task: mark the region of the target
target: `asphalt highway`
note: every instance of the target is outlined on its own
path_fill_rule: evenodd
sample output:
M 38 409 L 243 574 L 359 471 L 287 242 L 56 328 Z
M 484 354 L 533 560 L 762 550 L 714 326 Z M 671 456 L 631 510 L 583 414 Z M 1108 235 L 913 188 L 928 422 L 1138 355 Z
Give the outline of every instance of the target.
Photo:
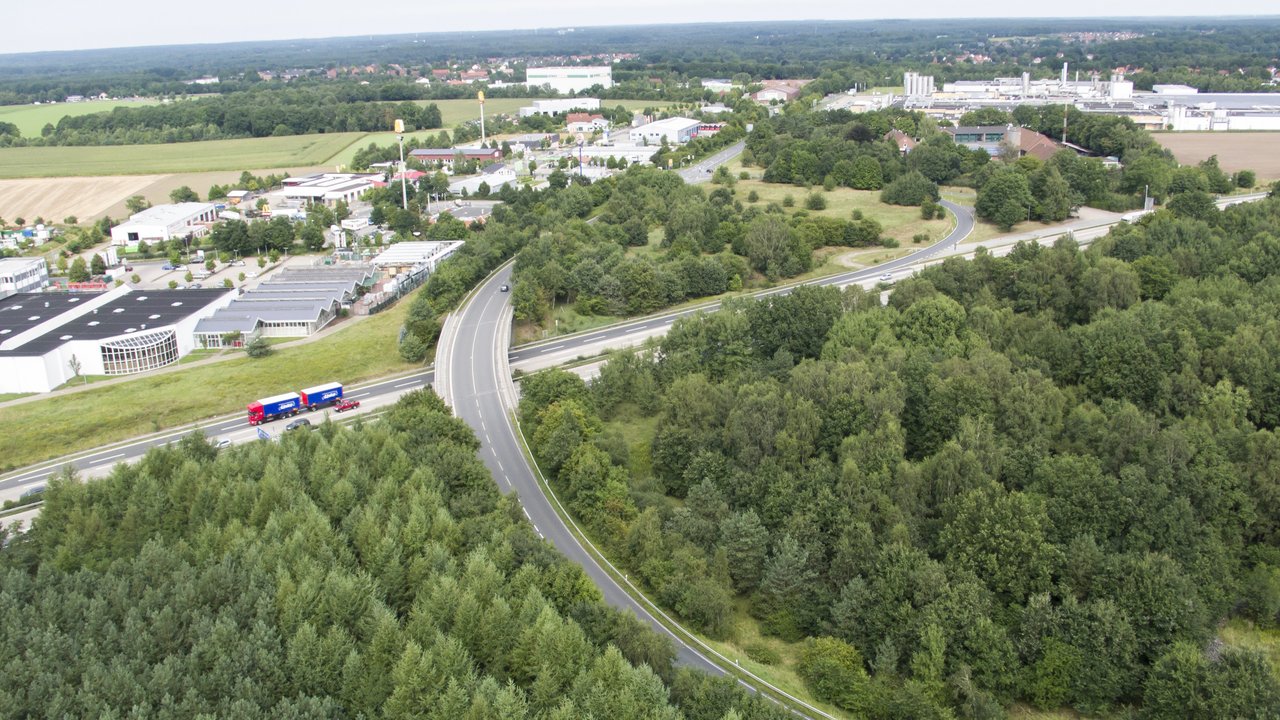
M 578 355 L 594 355 L 605 349 L 627 344 L 621 341 L 627 337 L 640 337 L 662 334 L 678 319 L 701 313 L 712 312 L 720 307 L 720 303 L 714 302 L 674 312 L 642 319 L 592 331 L 521 346 L 510 352 L 510 363 L 514 367 L 536 362 L 539 357 L 554 353 L 569 361 Z M 956 227 L 939 242 L 903 257 L 865 269 L 846 272 L 822 278 L 807 284 L 842 287 L 878 278 L 890 282 L 904 277 L 912 266 L 948 254 L 973 231 L 974 221 L 971 209 L 942 200 L 942 205 L 950 210 L 957 219 Z M 758 297 L 789 294 L 797 285 L 776 288 L 762 293 Z
M 504 361 L 509 348 L 511 308 L 510 294 L 499 290 L 502 285 L 509 285 L 512 268 L 508 265 L 483 283 L 461 310 L 453 336 L 445 339 L 446 355 L 436 359 L 445 387 L 439 388 L 452 404 L 455 414 L 472 426 L 481 441 L 480 455 L 504 493 L 516 492 L 529 520 L 538 534 L 583 568 L 611 606 L 631 612 L 676 641 L 681 663 L 712 672 L 721 671 L 669 632 L 613 580 L 575 538 L 541 489 L 532 469 L 525 459 L 509 413 L 515 400 L 508 367 Z

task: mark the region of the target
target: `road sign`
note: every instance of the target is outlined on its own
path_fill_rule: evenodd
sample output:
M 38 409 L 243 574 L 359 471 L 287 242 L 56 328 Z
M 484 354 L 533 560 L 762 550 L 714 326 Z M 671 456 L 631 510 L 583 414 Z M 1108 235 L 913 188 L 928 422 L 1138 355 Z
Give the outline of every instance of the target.
M 257 428 L 257 434 L 260 439 L 266 440 L 270 440 L 272 436 L 261 428 Z
M 394 124 L 394 133 L 400 134 L 404 132 L 404 123 L 403 119 L 395 119 Z

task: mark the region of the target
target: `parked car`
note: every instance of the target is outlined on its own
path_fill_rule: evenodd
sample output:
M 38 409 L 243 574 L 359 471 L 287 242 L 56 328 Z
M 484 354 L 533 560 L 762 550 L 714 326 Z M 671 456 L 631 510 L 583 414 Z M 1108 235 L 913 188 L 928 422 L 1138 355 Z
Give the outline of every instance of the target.
M 129 272 L 133 271 L 133 266 L 131 265 L 125 265 L 123 269 L 127 272 Z
M 311 424 L 310 420 L 305 418 L 299 418 L 288 423 L 285 428 L 285 432 L 297 430 L 303 428 L 309 428 Z
M 240 260 L 233 262 L 233 266 L 240 267 L 242 267 L 246 265 L 245 261 L 241 260 Z
M 335 405 L 334 408 L 335 412 L 342 412 L 353 409 L 358 408 L 361 403 L 357 400 L 352 400 L 344 399 Z
M 175 266 L 169 263 L 165 263 L 162 267 L 162 270 L 167 271 L 175 270 L 176 268 Z

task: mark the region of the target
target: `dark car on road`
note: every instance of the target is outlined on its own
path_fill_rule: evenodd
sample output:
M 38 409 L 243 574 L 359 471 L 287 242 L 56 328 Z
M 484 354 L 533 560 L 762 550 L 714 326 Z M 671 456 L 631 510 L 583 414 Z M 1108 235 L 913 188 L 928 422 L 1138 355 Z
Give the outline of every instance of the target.
M 301 418 L 292 421 L 286 425 L 285 430 L 286 432 L 293 431 L 303 428 L 309 428 L 311 425 L 311 421 L 305 418 Z

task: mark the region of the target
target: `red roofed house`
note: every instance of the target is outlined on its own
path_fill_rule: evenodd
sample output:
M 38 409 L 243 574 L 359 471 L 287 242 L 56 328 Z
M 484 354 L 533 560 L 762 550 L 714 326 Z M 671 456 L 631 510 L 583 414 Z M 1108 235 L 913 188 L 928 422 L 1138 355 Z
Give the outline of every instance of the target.
M 572 133 L 590 133 L 595 131 L 608 129 L 609 123 L 601 114 L 580 113 L 569 113 L 567 116 L 568 132 Z
M 917 145 L 916 141 L 904 132 L 898 129 L 894 128 L 885 135 L 884 139 L 889 140 L 897 146 L 900 153 L 905 155 L 913 149 Z
M 1038 132 L 1025 128 L 1019 128 L 1018 147 L 1020 157 L 1030 155 L 1046 162 L 1063 147 L 1052 139 Z

